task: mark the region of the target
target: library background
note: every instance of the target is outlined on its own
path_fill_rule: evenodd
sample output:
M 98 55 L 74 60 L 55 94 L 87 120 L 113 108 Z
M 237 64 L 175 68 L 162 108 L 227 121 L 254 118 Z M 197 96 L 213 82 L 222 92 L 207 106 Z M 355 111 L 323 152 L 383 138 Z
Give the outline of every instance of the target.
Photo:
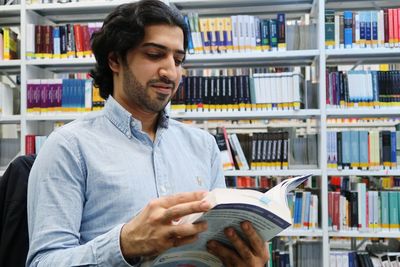
M 168 4 L 176 6 L 184 14 L 191 31 L 190 45 L 184 68 L 184 85 L 168 107 L 171 117 L 211 132 L 215 137 L 222 154 L 227 185 L 231 187 L 266 190 L 287 177 L 311 173 L 312 177 L 305 185 L 288 196 L 294 224 L 270 242 L 271 259 L 267 266 L 400 266 L 400 10 L 400 0 L 168 0 Z M 124 1 L 119 1 L 17 0 L 0 0 L 0 177 L 12 159 L 20 155 L 38 153 L 47 136 L 55 129 L 89 112 L 102 109 L 104 103 L 88 74 L 94 63 L 89 44 L 90 35 L 99 28 L 107 13 Z

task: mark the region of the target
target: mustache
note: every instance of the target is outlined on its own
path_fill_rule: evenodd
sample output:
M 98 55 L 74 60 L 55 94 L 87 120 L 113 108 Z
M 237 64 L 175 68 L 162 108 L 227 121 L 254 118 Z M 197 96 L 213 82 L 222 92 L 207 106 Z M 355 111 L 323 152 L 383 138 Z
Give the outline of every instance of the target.
M 163 77 L 159 79 L 153 79 L 149 81 L 148 82 L 148 86 L 150 86 L 154 84 L 161 83 L 165 84 L 166 85 L 170 85 L 174 90 L 176 87 L 176 83 L 173 81 L 167 78 L 163 78 Z

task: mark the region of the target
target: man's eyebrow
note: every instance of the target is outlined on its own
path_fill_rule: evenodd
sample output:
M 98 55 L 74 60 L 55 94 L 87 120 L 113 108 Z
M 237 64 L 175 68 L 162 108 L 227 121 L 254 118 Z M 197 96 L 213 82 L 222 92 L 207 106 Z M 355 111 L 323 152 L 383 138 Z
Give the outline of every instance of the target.
M 155 43 L 145 43 L 141 46 L 144 47 L 156 47 L 156 48 L 168 51 L 171 50 L 171 49 L 163 45 Z M 184 50 L 176 49 L 178 50 L 173 50 L 175 53 L 182 54 L 184 57 L 185 55 L 186 54 Z

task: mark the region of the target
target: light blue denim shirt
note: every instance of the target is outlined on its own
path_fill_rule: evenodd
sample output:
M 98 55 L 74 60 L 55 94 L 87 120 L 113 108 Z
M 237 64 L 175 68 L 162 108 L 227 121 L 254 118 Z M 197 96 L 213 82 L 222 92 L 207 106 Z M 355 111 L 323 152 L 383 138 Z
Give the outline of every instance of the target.
M 51 134 L 37 157 L 30 174 L 28 188 L 28 221 L 30 244 L 27 266 L 49 266 L 53 267 L 72 266 L 130 266 L 124 259 L 121 253 L 119 239 L 121 227 L 138 213 L 151 199 L 180 192 L 187 192 L 199 190 L 210 190 L 217 187 L 225 187 L 223 173 L 218 148 L 214 139 L 209 133 L 170 119 L 164 112 L 160 118 L 154 143 L 141 129 L 141 122 L 137 120 L 110 96 L 103 111 L 87 115 L 58 129 Z

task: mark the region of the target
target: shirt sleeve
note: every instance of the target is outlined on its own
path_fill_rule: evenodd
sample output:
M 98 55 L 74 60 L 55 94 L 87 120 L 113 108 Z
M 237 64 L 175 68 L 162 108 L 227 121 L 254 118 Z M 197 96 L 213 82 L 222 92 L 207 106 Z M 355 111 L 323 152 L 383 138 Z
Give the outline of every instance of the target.
M 86 175 L 81 156 L 76 143 L 73 138 L 67 138 L 57 132 L 53 132 L 47 140 L 36 159 L 29 176 L 27 210 L 28 208 L 28 224 L 30 244 L 27 261 L 27 266 L 55 266 L 59 267 L 68 266 L 132 266 L 125 261 L 120 249 L 120 232 L 123 225 L 116 225 L 113 229 L 87 242 L 80 240 L 80 229 L 83 209 L 85 202 L 85 179 Z
M 225 181 L 220 154 L 220 151 L 214 138 L 210 134 L 210 140 L 211 160 L 211 173 L 212 181 L 210 190 L 214 189 L 215 188 L 225 188 L 226 186 Z

